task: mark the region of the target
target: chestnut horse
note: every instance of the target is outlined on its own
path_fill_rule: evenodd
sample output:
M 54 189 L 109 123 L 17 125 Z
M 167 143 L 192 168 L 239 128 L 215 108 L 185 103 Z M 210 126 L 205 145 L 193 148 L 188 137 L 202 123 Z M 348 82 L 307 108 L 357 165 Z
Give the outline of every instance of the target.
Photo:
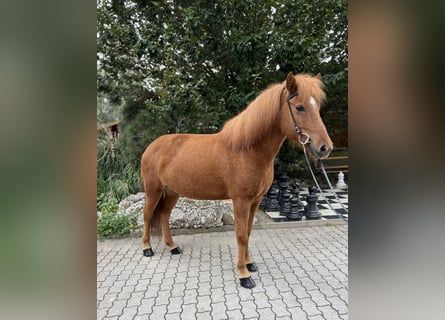
M 255 285 L 250 273 L 258 270 L 248 250 L 248 243 L 252 228 L 253 220 L 263 195 L 267 192 L 274 178 L 274 160 L 285 139 L 289 139 L 297 144 L 301 143 L 301 132 L 307 137 L 309 155 L 318 158 L 324 158 L 328 156 L 333 147 L 319 113 L 320 104 L 326 99 L 319 73 L 314 78 L 306 74 L 295 75 L 289 73 L 285 82 L 272 85 L 265 90 L 242 112 L 227 122 L 219 133 L 211 134 L 170 134 L 159 137 L 149 145 L 142 156 L 141 165 L 142 182 L 146 195 L 144 214 L 143 252 L 146 257 L 154 255 L 150 241 L 150 226 L 162 230 L 164 243 L 170 248 L 172 254 L 179 254 L 183 252 L 173 240 L 169 226 L 171 212 L 180 196 L 204 200 L 233 199 L 234 221 L 238 253 L 237 262 L 241 286 L 252 289 Z

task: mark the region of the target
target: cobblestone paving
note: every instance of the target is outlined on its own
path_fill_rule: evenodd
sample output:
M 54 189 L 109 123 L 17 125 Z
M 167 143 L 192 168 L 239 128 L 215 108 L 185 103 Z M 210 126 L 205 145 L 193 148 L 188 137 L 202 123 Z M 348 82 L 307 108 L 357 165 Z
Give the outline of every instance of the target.
M 236 257 L 236 243 L 233 231 L 179 235 L 175 236 L 175 240 L 184 251 L 182 255 L 172 256 L 166 246 L 157 240 L 153 241 L 154 256 L 150 258 L 142 257 L 142 242 L 140 238 L 97 241 L 97 319 L 155 319 L 311 319 L 322 319 L 331 320 L 348 318 L 348 242 L 348 229 L 345 225 L 298 228 L 253 230 L 250 242 L 251 254 L 258 266 L 259 272 L 251 274 L 257 286 L 251 290 L 240 287 L 235 265 Z

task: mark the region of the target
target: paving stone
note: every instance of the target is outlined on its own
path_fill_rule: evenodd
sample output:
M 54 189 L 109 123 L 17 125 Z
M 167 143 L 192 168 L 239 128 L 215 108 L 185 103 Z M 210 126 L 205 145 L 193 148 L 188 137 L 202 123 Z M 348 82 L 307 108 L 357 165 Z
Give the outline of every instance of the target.
M 171 295 L 171 292 L 166 290 L 162 290 L 158 292 L 158 297 L 157 295 L 155 302 L 156 300 L 156 305 L 167 305 L 169 304 L 169 300 Z
M 307 291 L 310 296 L 312 301 L 316 304 L 317 307 L 322 306 L 330 305 L 330 302 L 326 300 L 325 296 L 318 290 L 309 290 L 311 291 Z
M 134 289 L 134 291 L 145 291 L 148 287 L 150 284 L 150 280 L 148 279 L 139 279 L 139 280 L 135 286 Z
M 269 297 L 264 293 L 255 293 L 254 295 L 253 293 L 254 301 L 254 302 L 259 309 L 264 308 L 271 308 L 271 306 L 269 302 Z
M 281 295 L 285 292 L 291 291 L 291 287 L 290 289 L 288 282 L 284 279 L 278 279 L 276 280 L 275 280 L 274 284 L 277 288 L 279 291 L 280 295 Z
M 120 316 L 123 312 L 124 309 L 126 305 L 126 300 L 115 300 L 112 305 L 110 309 L 108 310 L 107 317 L 116 316 Z
M 226 294 L 225 297 L 225 304 L 228 310 L 240 309 L 241 307 L 240 303 L 240 299 L 238 295 L 236 294 Z
M 263 308 L 261 309 L 257 309 L 257 313 L 258 312 L 260 316 L 259 318 L 262 319 L 275 319 L 276 317 L 276 316 L 271 309 L 272 308 Z
M 341 299 L 347 304 L 348 304 L 348 290 L 347 292 L 346 288 L 339 288 L 341 289 L 337 289 L 336 292 L 340 298 Z
M 129 298 L 127 302 L 127 307 L 138 306 L 140 305 L 141 301 L 144 297 L 144 292 L 138 291 L 140 292 L 134 292 L 134 290 L 131 294 L 130 300 Z
M 211 300 L 210 296 L 198 296 L 197 310 L 199 314 L 200 313 L 207 311 L 211 311 L 211 306 L 210 308 Z
M 254 296 L 253 295 L 252 290 L 241 290 L 241 288 L 238 292 L 238 296 L 240 297 L 240 301 L 247 301 L 254 300 Z
M 299 302 L 301 303 L 302 307 L 302 309 L 309 315 L 307 316 L 312 316 L 317 314 L 321 314 L 320 310 L 318 310 L 315 303 L 309 298 L 304 298 L 306 299 L 300 299 Z
M 311 320 L 326 320 L 323 316 L 319 315 L 314 315 L 316 316 L 309 316 L 308 319 Z M 331 320 L 330 318 L 329 320 Z
M 228 318 L 231 320 L 242 320 L 244 319 L 243 315 L 239 309 L 234 309 L 236 310 L 231 310 L 227 311 Z
M 259 268 L 252 276 L 257 285 L 252 289 L 245 289 L 240 286 L 235 264 L 237 255 L 236 241 L 233 231 L 214 233 L 199 233 L 174 236 L 175 240 L 185 251 L 182 255 L 172 256 L 161 241 L 154 239 L 152 243 L 156 255 L 148 259 L 141 255 L 141 238 L 111 239 L 97 242 L 97 318 L 102 320 L 191 319 L 316 319 L 331 320 L 348 318 L 348 296 L 347 225 L 329 227 L 311 227 L 299 228 L 297 232 L 291 229 L 275 229 L 253 230 L 249 249 Z
M 302 305 L 298 302 L 298 298 L 292 293 L 294 292 L 285 292 L 281 294 L 283 298 L 283 301 L 287 307 L 288 308 L 301 306 Z
M 197 311 L 196 304 L 185 304 L 182 306 L 181 319 L 185 320 L 189 319 L 192 320 L 196 319 L 196 317 L 195 315 Z
M 301 285 L 297 284 L 297 285 L 292 286 L 292 293 L 299 299 L 305 298 L 309 297 L 308 292 L 307 294 L 306 288 Z
M 167 313 L 165 316 L 165 320 L 181 320 L 181 317 L 179 313 Z
M 220 302 L 216 303 L 211 303 L 211 313 L 212 319 L 227 319 L 228 317 L 226 313 L 227 310 L 225 305 L 224 302 Z
M 271 300 L 269 301 L 272 307 L 272 311 L 275 315 L 277 317 L 281 317 L 290 316 L 289 312 L 287 311 L 287 307 L 283 302 L 283 300 L 279 299 L 275 299 L 277 300 Z
M 257 307 L 253 301 L 242 301 L 240 302 L 241 308 L 241 312 L 244 316 L 244 318 L 252 318 L 259 317 L 259 315 L 256 310 L 257 310 Z
M 118 318 L 121 320 L 132 320 L 135 316 L 137 313 L 137 306 L 130 306 L 132 307 L 127 306 L 123 311 L 122 315 Z
M 153 298 L 157 297 L 160 290 L 160 285 L 151 285 L 150 283 L 150 285 L 144 293 L 144 297 L 147 298 Z
M 264 286 L 265 292 L 268 297 L 269 300 L 277 299 L 281 299 L 282 298 L 278 289 L 276 285 L 271 285 L 267 286 Z
M 196 313 L 196 319 L 199 320 L 207 320 L 211 319 L 211 315 L 209 310 L 208 312 L 202 312 Z
M 117 298 L 118 300 L 129 299 L 131 295 L 134 291 L 134 286 L 126 286 L 122 288 L 121 292 L 119 292 Z
M 216 288 L 210 290 L 211 294 L 211 297 L 212 303 L 223 302 L 225 301 L 225 295 L 226 295 L 223 288 Z
M 139 305 L 137 310 L 137 314 L 150 314 L 152 311 L 152 309 L 155 304 L 155 298 L 145 298 L 141 300 L 140 305 Z
M 338 279 L 333 276 L 326 276 L 328 277 L 324 277 L 324 280 L 335 290 L 339 289 L 344 288 L 344 285 Z
M 334 310 L 330 304 L 329 306 L 325 306 L 319 307 L 318 308 L 322 313 L 323 317 L 326 319 L 332 320 L 336 320 L 341 319 L 338 313 L 335 309 Z
M 327 282 L 323 282 L 321 283 L 317 283 L 317 286 L 322 294 L 326 297 L 329 297 L 338 296 L 338 293 L 335 291 L 333 289 Z
M 207 295 L 212 295 L 211 286 L 210 282 L 199 282 L 198 285 L 198 293 L 200 296 Z M 192 290 L 197 290 L 195 289 L 189 289 Z
M 97 309 L 96 318 L 98 320 L 104 319 L 106 316 L 108 312 L 108 309 L 106 308 L 102 308 L 104 309 Z
M 346 303 L 338 297 L 328 297 L 327 299 L 332 305 L 332 306 L 340 315 L 348 313 L 348 307 Z
M 167 308 L 168 313 L 180 313 L 182 310 L 182 305 L 184 301 L 182 297 L 171 297 Z
M 164 319 L 165 316 L 167 312 L 167 305 L 155 305 L 154 307 L 153 305 L 153 310 L 150 316 L 151 319 Z

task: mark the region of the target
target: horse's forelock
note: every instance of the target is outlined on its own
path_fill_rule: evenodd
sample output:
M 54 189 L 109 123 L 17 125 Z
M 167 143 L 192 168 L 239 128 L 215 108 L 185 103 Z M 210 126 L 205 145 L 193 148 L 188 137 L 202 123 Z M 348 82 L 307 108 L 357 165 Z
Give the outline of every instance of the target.
M 306 74 L 295 75 L 295 78 L 297 83 L 298 93 L 300 97 L 303 101 L 308 101 L 312 96 L 321 106 L 325 102 L 326 96 L 324 90 L 324 85 L 322 81 L 316 77 L 312 77 Z

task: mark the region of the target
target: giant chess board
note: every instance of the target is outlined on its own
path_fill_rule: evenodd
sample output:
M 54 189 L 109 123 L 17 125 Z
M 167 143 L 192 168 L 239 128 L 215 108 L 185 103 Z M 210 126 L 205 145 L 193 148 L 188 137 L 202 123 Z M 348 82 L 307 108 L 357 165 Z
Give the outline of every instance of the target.
M 328 200 L 332 208 L 345 218 L 348 218 L 348 213 L 342 208 L 342 204 L 348 211 L 348 191 L 335 188 L 334 190 L 336 194 L 341 203 L 339 203 L 330 189 L 323 189 L 323 195 L 320 193 L 317 193 L 318 197 L 317 206 L 321 215 L 321 220 L 340 219 L 338 215 L 333 211 L 332 211 L 327 203 Z M 264 212 L 272 219 L 276 222 L 288 221 L 285 216 L 281 215 L 280 211 L 270 211 L 270 212 L 265 209 Z M 306 197 L 309 193 L 307 188 L 303 188 L 300 192 L 300 199 L 302 203 L 307 206 Z M 307 219 L 303 214 L 302 220 Z

